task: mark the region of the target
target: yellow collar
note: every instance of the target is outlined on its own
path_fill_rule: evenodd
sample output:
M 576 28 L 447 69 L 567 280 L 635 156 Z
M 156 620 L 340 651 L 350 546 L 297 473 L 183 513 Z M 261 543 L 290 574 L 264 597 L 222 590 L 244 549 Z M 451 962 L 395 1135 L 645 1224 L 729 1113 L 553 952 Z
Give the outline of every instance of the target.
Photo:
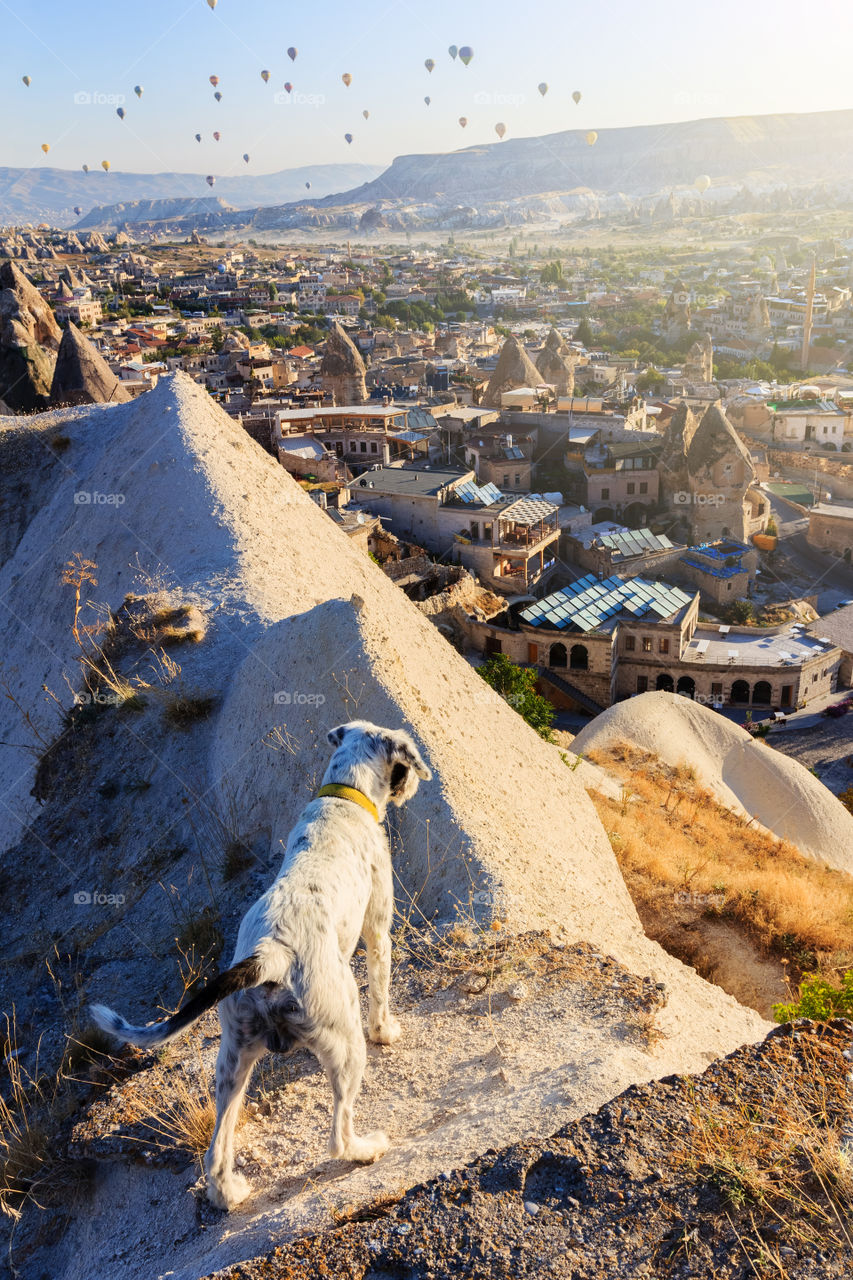
M 322 786 L 317 793 L 317 798 L 326 797 L 335 797 L 349 800 L 357 804 L 371 814 L 375 821 L 379 822 L 379 815 L 376 805 L 362 792 L 355 788 L 346 785 L 333 783 Z

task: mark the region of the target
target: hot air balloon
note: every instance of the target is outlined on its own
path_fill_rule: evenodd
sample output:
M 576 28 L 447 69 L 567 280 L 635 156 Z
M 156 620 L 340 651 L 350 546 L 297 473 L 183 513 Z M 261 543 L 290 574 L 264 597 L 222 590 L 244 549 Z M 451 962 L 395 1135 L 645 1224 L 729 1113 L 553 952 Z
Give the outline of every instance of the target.
M 216 75 L 210 75 L 209 80 L 210 84 L 215 87 L 219 84 L 219 77 Z
M 137 97 L 141 99 L 144 91 L 142 85 L 136 85 L 134 88 L 134 92 Z
M 711 178 L 707 175 L 699 175 L 694 182 L 694 187 L 702 194 L 710 188 L 711 184 Z
M 110 168 L 110 162 L 107 160 L 102 160 L 101 165 L 102 169 L 106 172 L 108 172 Z
M 500 139 L 502 139 L 506 132 L 506 124 L 500 122 L 495 125 L 495 131 Z
M 572 98 L 576 105 L 581 101 L 582 95 L 580 91 L 576 90 L 571 94 Z
M 222 100 L 222 96 L 223 96 L 221 92 L 217 90 L 214 95 L 216 101 L 219 102 Z
M 458 121 L 459 125 L 464 129 L 467 125 L 468 121 L 466 117 L 460 117 Z
M 50 148 L 49 144 L 43 143 L 41 146 L 41 150 L 46 154 L 49 152 Z
M 212 137 L 218 142 L 221 138 L 221 133 L 218 131 L 214 131 Z
M 310 181 L 306 181 L 305 184 L 306 189 L 310 189 L 311 185 Z
M 285 91 L 289 94 L 292 94 L 293 86 L 291 82 L 285 82 L 284 87 Z
M 348 144 L 352 144 L 353 139 L 353 135 L 347 132 L 344 136 Z
M 585 136 L 585 140 L 589 146 L 594 146 L 598 139 L 598 135 L 596 131 L 589 131 Z
M 29 75 L 23 75 L 22 80 L 25 86 L 29 87 L 31 83 L 31 78 Z
M 119 118 L 123 120 L 125 117 L 125 111 L 123 107 L 119 107 L 116 109 L 116 113 Z
M 212 10 L 214 10 L 218 1 L 219 0 L 207 0 L 208 7 Z
M 74 206 L 74 213 L 78 216 L 82 215 L 83 210 L 82 206 L 76 205 L 78 206 Z
M 427 58 L 424 63 L 425 67 L 429 73 L 433 73 L 432 72 L 435 66 L 435 61 L 431 58 Z
M 207 175 L 206 180 L 207 184 L 211 187 L 215 184 L 215 177 L 212 175 Z
M 341 78 L 345 86 L 349 87 L 352 81 L 352 77 L 350 73 L 343 73 Z
M 448 47 L 448 52 L 452 59 L 455 60 L 459 51 L 457 45 L 452 45 Z
M 460 60 L 462 61 L 465 66 L 469 65 L 474 55 L 473 49 L 469 46 L 463 46 L 458 51 Z
M 365 120 L 369 119 L 369 114 L 370 116 L 369 110 L 365 109 L 362 112 L 363 117 Z
M 428 96 L 424 96 L 424 101 L 427 106 L 429 106 L 431 102 L 431 98 Z
M 548 86 L 547 82 L 541 82 L 538 86 L 538 90 L 541 96 L 545 96 L 547 94 L 549 86 Z
M 289 47 L 287 50 L 287 54 L 291 61 L 295 61 L 298 51 L 295 47 Z
M 82 166 L 82 170 L 85 174 L 89 172 L 89 168 L 88 164 L 83 164 Z
M 248 153 L 244 153 L 242 158 L 247 165 L 250 161 L 250 157 Z
M 266 84 L 269 80 L 270 74 L 269 70 L 262 70 L 260 73 L 261 77 Z
M 195 140 L 199 143 L 201 143 L 202 139 L 202 135 L 200 133 L 196 133 L 195 138 Z

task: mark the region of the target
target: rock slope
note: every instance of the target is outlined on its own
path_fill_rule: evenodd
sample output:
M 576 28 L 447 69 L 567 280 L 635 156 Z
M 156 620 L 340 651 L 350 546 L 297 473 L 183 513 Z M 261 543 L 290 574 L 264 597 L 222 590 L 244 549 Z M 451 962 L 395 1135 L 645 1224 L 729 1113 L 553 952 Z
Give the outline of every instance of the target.
M 181 999 L 175 936 L 199 939 L 202 926 L 226 959 L 242 909 L 275 874 L 283 840 L 326 765 L 325 729 L 354 716 L 407 727 L 416 737 L 435 777 L 391 823 L 401 920 L 448 929 L 459 917 L 488 937 L 497 916 L 509 936 L 550 927 L 566 943 L 589 942 L 634 975 L 665 984 L 669 999 L 657 1018 L 659 1045 L 637 1074 L 702 1069 L 711 1059 L 763 1034 L 767 1024 L 646 940 L 592 803 L 563 761 L 499 699 L 397 587 L 351 543 L 281 468 L 185 375 L 175 374 L 132 403 L 65 410 L 0 429 L 0 462 L 12 481 L 36 449 L 50 453 L 8 538 L 0 582 L 5 694 L 0 707 L 0 789 L 0 866 L 8 899 L 17 903 L 5 935 L 6 986 L 15 1001 L 27 1053 L 44 1031 L 43 1052 L 52 1050 L 70 1003 L 100 1000 L 146 1016 Z M 243 1255 L 242 1232 L 250 1232 L 252 1253 L 298 1229 L 313 1193 L 301 1183 L 286 1190 L 283 1208 L 215 1223 L 180 1274 L 190 1280 L 210 1269 L 224 1240 L 230 1262 Z M 79 624 L 93 627 L 104 616 L 85 602 L 108 606 L 116 620 L 106 640 L 120 693 L 71 706 L 81 687 L 80 645 L 74 635 L 74 589 L 60 580 L 75 552 L 90 563 Z M 147 1187 L 136 1170 L 119 1163 L 77 1212 L 77 1255 L 88 1258 L 94 1220 L 123 1222 L 127 1202 L 142 1205 Z M 592 1021 L 581 1046 L 569 1027 L 549 1045 L 554 1069 L 576 1076 L 578 1062 L 601 1062 L 572 1096 L 573 1115 L 600 1104 L 610 1039 Z M 336 1174 L 339 1192 L 363 1204 L 385 1184 L 382 1163 Z M 412 1134 L 405 1175 L 410 1182 L 435 1174 L 438 1156 Z M 161 1240 L 180 1235 L 171 1207 L 194 1174 L 150 1190 L 164 1199 Z M 476 1111 L 464 1104 L 456 1122 L 459 1144 L 482 1143 Z M 131 1252 L 111 1273 L 112 1280 L 140 1276 Z M 50 959 L 63 981 L 60 999 L 44 968 Z M 136 698 L 127 699 L 124 681 L 145 680 Z M 81 1274 L 71 1256 L 56 1278 Z M 61 454 L 47 447 L 62 432 Z

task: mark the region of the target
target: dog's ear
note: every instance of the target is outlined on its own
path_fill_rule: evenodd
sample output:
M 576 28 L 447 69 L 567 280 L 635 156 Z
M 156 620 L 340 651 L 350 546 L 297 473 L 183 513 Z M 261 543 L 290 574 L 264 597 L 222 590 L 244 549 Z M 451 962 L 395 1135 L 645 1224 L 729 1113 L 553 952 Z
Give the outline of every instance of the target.
M 329 744 L 336 748 L 340 746 L 348 726 L 344 724 L 331 729 L 327 734 L 327 740 Z
M 410 736 L 402 732 L 385 736 L 385 746 L 391 767 L 389 785 L 391 802 L 399 806 L 414 795 L 419 785 L 419 779 L 428 780 L 433 776 L 423 760 Z

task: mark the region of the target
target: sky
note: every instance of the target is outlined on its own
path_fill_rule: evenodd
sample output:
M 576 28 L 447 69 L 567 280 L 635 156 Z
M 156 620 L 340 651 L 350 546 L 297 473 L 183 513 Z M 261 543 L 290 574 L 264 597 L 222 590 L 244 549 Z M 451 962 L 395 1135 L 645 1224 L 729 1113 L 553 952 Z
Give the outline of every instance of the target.
M 507 138 L 718 116 L 853 108 L 849 63 L 853 16 L 850 0 L 718 0 L 704 5 L 673 0 L 601 0 L 597 5 L 560 0 L 275 0 L 219 0 L 213 12 L 204 0 L 0 0 L 4 36 L 0 52 L 0 166 L 78 168 L 108 159 L 113 169 L 141 172 L 265 173 L 303 165 L 358 161 L 385 165 L 397 154 L 444 151 L 497 140 L 493 126 L 504 123 Z M 475 56 L 467 67 L 447 53 L 450 45 L 472 47 Z M 207 77 L 219 75 L 220 103 Z

